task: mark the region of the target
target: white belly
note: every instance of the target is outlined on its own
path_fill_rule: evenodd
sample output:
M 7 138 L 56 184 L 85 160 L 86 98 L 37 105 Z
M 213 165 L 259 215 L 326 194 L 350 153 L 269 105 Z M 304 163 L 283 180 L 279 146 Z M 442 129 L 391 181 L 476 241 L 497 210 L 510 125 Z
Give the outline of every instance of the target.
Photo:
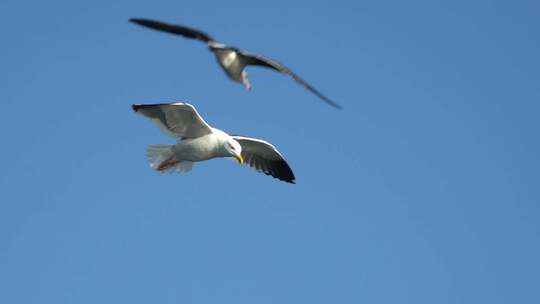
M 238 56 L 236 52 L 231 52 L 229 53 L 223 57 L 222 64 L 227 68 L 231 67 L 236 60 L 237 60 Z
M 217 152 L 216 154 L 217 141 L 214 135 L 210 134 L 205 136 L 193 139 L 189 139 L 183 140 L 177 143 L 174 148 L 175 152 L 175 155 L 178 160 L 197 161 L 202 161 L 217 157 L 218 157 Z
M 240 58 L 236 52 L 231 50 L 225 50 L 220 52 L 216 52 L 217 61 L 229 77 L 237 81 L 242 81 L 242 71 L 244 67 L 241 62 Z

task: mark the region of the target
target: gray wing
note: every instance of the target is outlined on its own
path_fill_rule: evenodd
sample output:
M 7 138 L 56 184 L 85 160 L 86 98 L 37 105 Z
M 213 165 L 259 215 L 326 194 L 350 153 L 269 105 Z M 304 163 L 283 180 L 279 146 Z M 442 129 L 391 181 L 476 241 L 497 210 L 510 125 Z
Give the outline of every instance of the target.
M 285 66 L 279 63 L 272 60 L 259 55 L 250 54 L 239 50 L 237 50 L 242 56 L 243 60 L 246 65 L 253 65 L 266 67 L 290 76 L 290 77 L 330 105 L 336 108 L 341 109 L 342 107 L 338 104 L 329 98 L 324 95 L 316 89 Z
M 212 37 L 204 32 L 188 27 L 179 25 L 171 24 L 154 20 L 141 18 L 130 18 L 129 21 L 142 26 L 153 29 L 170 33 L 183 36 L 189 38 L 207 42 L 215 40 Z
M 251 167 L 267 175 L 270 175 L 280 180 L 294 184 L 295 182 L 295 177 L 291 169 L 279 151 L 271 144 L 265 141 L 258 139 L 235 135 L 231 137 L 236 140 L 242 147 L 242 157 L 244 158 L 244 162 Z
M 175 103 L 171 104 L 136 104 L 132 105 L 133 110 L 152 121 L 166 134 L 177 139 L 188 138 L 197 138 L 212 133 L 211 127 L 205 122 L 192 105 L 185 103 Z

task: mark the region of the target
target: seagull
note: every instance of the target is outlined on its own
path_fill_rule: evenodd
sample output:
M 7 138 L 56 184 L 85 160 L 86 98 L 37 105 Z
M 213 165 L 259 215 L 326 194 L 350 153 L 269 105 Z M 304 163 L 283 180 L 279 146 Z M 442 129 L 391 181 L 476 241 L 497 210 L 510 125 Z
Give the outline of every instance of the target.
M 228 76 L 234 81 L 242 83 L 246 90 L 251 90 L 251 84 L 248 79 L 248 75 L 245 70 L 246 66 L 254 65 L 269 68 L 287 75 L 330 105 L 341 110 L 341 106 L 324 95 L 285 66 L 275 61 L 259 55 L 251 54 L 234 47 L 227 46 L 218 42 L 208 34 L 199 30 L 185 26 L 166 23 L 149 19 L 137 18 L 133 18 L 128 20 L 136 24 L 153 29 L 166 32 L 201 41 L 207 43 L 209 49 L 216 57 L 218 63 Z
M 258 171 L 288 183 L 295 184 L 295 177 L 291 169 L 282 155 L 272 144 L 260 139 L 228 134 L 221 130 L 209 126 L 199 114 L 193 105 L 182 102 L 168 104 L 135 104 L 131 106 L 135 112 L 151 120 L 167 135 L 177 139 L 176 145 L 148 145 L 147 150 L 147 157 L 151 167 L 160 172 L 179 173 L 191 171 L 194 162 L 203 161 L 219 157 L 236 159 L 241 164 L 246 164 Z

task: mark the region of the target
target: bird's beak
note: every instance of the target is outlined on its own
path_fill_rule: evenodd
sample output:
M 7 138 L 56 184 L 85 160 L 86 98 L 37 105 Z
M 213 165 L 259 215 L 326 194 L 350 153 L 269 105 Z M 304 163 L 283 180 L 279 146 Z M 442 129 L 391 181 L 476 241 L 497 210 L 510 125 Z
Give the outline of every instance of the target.
M 242 156 L 240 155 L 242 154 L 239 154 L 235 156 L 235 157 L 241 165 L 242 164 L 244 163 L 244 160 Z

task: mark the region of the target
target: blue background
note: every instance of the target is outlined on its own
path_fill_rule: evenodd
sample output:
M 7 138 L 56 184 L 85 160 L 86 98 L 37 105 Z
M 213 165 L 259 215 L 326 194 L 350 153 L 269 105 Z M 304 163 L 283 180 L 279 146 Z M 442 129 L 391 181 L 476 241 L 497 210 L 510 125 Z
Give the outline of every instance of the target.
M 540 6 L 537 1 L 215 1 L 41 1 L 3 0 L 0 4 L 1 159 L 0 188 L 0 303 L 11 303 L 487 303 L 540 303 L 538 288 L 540 268 L 539 199 Z M 150 169 L 144 157 L 146 144 L 171 143 L 157 128 L 131 111 L 130 104 L 180 101 L 192 102 L 209 123 L 228 132 L 268 139 L 282 151 L 297 175 L 297 185 L 288 185 L 224 159 L 198 163 L 188 175 L 162 175 Z M 281 61 L 346 108 L 336 111 L 283 75 L 259 68 L 248 69 L 254 86 L 251 93 L 227 79 L 203 44 L 141 28 L 126 22 L 131 17 L 147 17 L 201 28 L 221 41 Z

